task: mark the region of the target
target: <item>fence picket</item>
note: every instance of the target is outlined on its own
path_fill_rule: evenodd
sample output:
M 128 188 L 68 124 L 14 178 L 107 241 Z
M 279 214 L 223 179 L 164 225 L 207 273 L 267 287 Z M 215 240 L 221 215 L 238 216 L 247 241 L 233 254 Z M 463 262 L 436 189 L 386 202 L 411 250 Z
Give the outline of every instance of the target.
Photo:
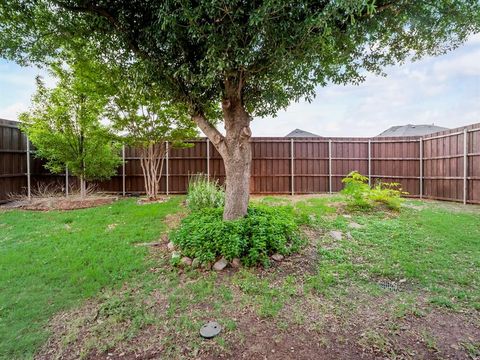
M 421 139 L 405 138 L 365 138 L 252 138 L 252 169 L 251 180 L 253 192 L 261 194 L 296 194 L 338 191 L 338 180 L 354 170 L 367 174 L 370 184 L 377 180 L 401 182 L 403 188 L 413 196 L 451 200 L 468 203 L 480 203 L 480 123 L 459 129 L 454 129 L 426 136 Z M 31 197 L 31 188 L 40 182 L 65 182 L 67 197 L 69 185 L 68 168 L 65 175 L 52 175 L 43 168 L 44 161 L 29 156 L 30 146 L 13 122 L 0 122 L 0 200 L 7 199 L 8 193 L 20 193 L 24 188 Z M 205 171 L 209 177 L 223 183 L 225 179 L 225 173 L 220 153 L 205 139 L 192 140 L 193 148 L 173 149 L 166 141 L 165 180 L 161 184 L 161 191 L 167 194 L 185 193 L 190 175 Z M 124 146 L 122 150 L 122 163 L 117 176 L 108 181 L 99 183 L 100 190 L 122 194 L 129 192 L 143 192 L 143 177 L 139 160 L 134 151 Z

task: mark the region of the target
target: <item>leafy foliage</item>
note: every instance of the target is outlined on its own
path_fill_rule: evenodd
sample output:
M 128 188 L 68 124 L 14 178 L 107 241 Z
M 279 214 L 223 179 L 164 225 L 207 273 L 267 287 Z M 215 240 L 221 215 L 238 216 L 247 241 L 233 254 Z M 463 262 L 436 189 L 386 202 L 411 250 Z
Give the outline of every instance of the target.
M 198 134 L 196 128 L 185 106 L 175 105 L 165 99 L 165 95 L 158 86 L 141 77 L 142 71 L 132 71 L 122 75 L 117 72 L 122 69 L 112 69 L 110 77 L 115 86 L 108 109 L 108 117 L 112 122 L 113 128 L 121 133 L 126 141 L 133 146 L 145 148 L 152 144 L 156 144 L 168 141 L 175 147 L 184 147 L 189 145 L 185 140 L 193 140 Z
M 342 181 L 345 185 L 342 193 L 346 195 L 349 206 L 354 209 L 367 210 L 380 203 L 384 204 L 389 208 L 393 210 L 397 210 L 400 208 L 402 201 L 401 195 L 405 195 L 409 193 L 403 192 L 399 183 L 391 183 L 377 182 L 372 189 L 368 184 L 368 178 L 355 171 L 353 171 L 345 177 Z
M 202 174 L 197 174 L 190 179 L 187 194 L 187 206 L 193 211 L 201 210 L 207 208 L 219 208 L 224 206 L 224 190 L 218 183 L 218 181 L 210 181 L 207 176 Z
M 368 198 L 368 194 L 370 190 L 368 183 L 368 178 L 355 171 L 353 171 L 345 177 L 342 181 L 345 185 L 342 193 L 346 195 L 350 205 L 357 208 L 366 209 L 370 208 L 372 204 L 371 203 Z
M 400 187 L 400 184 L 395 182 L 387 183 L 379 181 L 374 186 L 370 191 L 370 199 L 377 203 L 381 203 L 385 204 L 389 208 L 395 210 L 399 209 L 403 201 L 400 195 L 408 195 L 408 192 L 404 192 Z
M 271 207 L 260 205 L 252 205 L 249 209 L 246 217 L 232 221 L 223 221 L 221 208 L 208 208 L 193 212 L 183 220 L 179 228 L 170 233 L 170 238 L 181 250 L 183 255 L 198 259 L 204 263 L 211 262 L 222 255 L 227 259 L 240 258 L 245 265 L 250 266 L 261 263 L 265 265 L 269 264 L 269 255 L 276 253 L 287 255 L 298 250 L 302 243 L 302 239 L 295 218 L 295 213 L 291 207 Z
M 158 195 L 165 155 L 168 151 L 166 141 L 170 147 L 181 148 L 192 146 L 186 140 L 193 140 L 197 135 L 196 126 L 188 115 L 185 106 L 174 105 L 164 99 L 163 94 L 155 84 L 148 83 L 134 73 L 127 73 L 123 76 L 118 73 L 119 69 L 111 69 L 113 82 L 115 86 L 108 110 L 108 115 L 113 124 L 113 128 L 120 134 L 125 142 L 139 149 L 142 172 L 143 172 L 145 188 L 148 198 L 155 199 Z
M 403 61 L 411 56 L 433 55 L 443 53 L 458 46 L 471 34 L 479 31 L 479 4 L 477 0 L 441 0 L 430 2 L 411 0 L 396 1 L 382 0 L 297 1 L 291 2 L 274 1 L 248 2 L 216 0 L 189 2 L 144 0 L 140 1 L 4 0 L 0 6 L 0 56 L 23 62 L 46 62 L 63 55 L 66 51 L 75 54 L 89 47 L 98 58 L 110 63 L 142 63 L 135 71 L 141 71 L 164 88 L 169 97 L 190 106 L 192 110 L 209 114 L 211 120 L 220 114 L 214 111 L 225 94 L 225 82 L 238 84 L 248 111 L 254 116 L 271 115 L 302 97 L 313 98 L 316 85 L 324 86 L 328 83 L 356 83 L 364 81 L 364 70 L 379 73 L 384 66 Z
M 121 160 L 118 154 L 118 146 L 109 130 L 100 123 L 107 101 L 99 89 L 100 84 L 95 81 L 95 70 L 90 68 L 90 64 L 82 63 L 74 63 L 67 69 L 59 66 L 52 68 L 52 73 L 58 80 L 57 86 L 50 89 L 46 87 L 41 79 L 37 77 L 37 91 L 32 100 L 31 110 L 20 115 L 22 130 L 28 134 L 30 141 L 34 144 L 36 155 L 47 160 L 46 167 L 54 173 L 63 173 L 67 165 L 71 174 L 86 180 L 106 179 L 115 174 L 117 168 Z

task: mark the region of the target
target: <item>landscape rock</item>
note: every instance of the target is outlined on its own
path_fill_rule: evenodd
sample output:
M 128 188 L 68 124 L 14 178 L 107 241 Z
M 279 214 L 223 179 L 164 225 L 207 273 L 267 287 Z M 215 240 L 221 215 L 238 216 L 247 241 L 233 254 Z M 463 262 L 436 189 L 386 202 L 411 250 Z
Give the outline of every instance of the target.
M 284 256 L 280 254 L 276 253 L 277 254 L 272 255 L 272 259 L 278 262 L 283 260 L 284 258 Z
M 228 261 L 223 257 L 221 259 L 214 263 L 216 264 L 213 265 L 213 269 L 217 271 L 221 271 L 228 265 Z
M 204 263 L 203 262 L 202 267 L 207 270 L 211 270 L 212 268 L 212 263 L 210 262 L 206 262 L 208 263 Z
M 344 218 L 348 218 L 348 219 L 352 218 L 352 216 L 348 214 L 344 214 L 343 216 Z
M 195 268 L 199 268 L 201 264 L 199 259 L 197 258 L 196 258 L 192 260 L 192 265 L 191 263 L 192 268 L 197 269 Z
M 350 222 L 349 225 L 350 228 L 357 229 L 363 228 L 363 225 L 361 225 L 355 222 Z
M 234 258 L 231 262 L 231 266 L 234 268 L 238 268 L 241 267 L 241 262 L 239 258 Z
M 187 266 L 191 266 L 192 264 L 192 259 L 188 257 L 182 257 L 181 262 L 182 265 Z
M 353 237 L 350 232 L 347 232 L 347 237 L 349 240 L 353 240 Z
M 176 247 L 174 243 L 170 241 L 167 245 L 168 250 L 170 251 L 174 251 Z
M 330 231 L 329 234 L 333 239 L 338 241 L 342 240 L 342 232 L 340 231 Z

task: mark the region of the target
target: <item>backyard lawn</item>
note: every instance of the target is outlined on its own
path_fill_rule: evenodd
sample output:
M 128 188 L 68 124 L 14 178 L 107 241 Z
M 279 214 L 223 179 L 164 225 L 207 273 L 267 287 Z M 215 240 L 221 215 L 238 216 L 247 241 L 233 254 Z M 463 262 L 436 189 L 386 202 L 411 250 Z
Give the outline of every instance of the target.
M 120 285 L 128 278 L 146 271 L 148 263 L 145 259 L 147 248 L 133 246 L 134 243 L 153 241 L 157 239 L 165 228 L 164 222 L 165 216 L 178 210 L 181 198 L 174 198 L 168 202 L 155 205 L 138 205 L 133 201 L 120 201 L 107 206 L 82 210 L 58 212 L 10 211 L 0 212 L 0 358 L 29 358 L 48 336 L 47 323 L 51 316 L 59 311 L 81 305 L 82 300 L 96 295 L 104 288 L 110 288 Z
M 399 213 L 389 211 L 347 212 L 341 196 L 294 197 L 259 197 L 251 200 L 272 206 L 290 204 L 306 219 L 303 230 L 308 241 L 300 252 L 266 268 L 228 269 L 221 272 L 198 270 L 172 266 L 166 240 L 162 235 L 178 216 L 172 214 L 186 211 L 181 204 L 183 197 L 173 197 L 165 203 L 139 205 L 132 199 L 86 210 L 38 212 L 13 210 L 0 212 L 0 358 L 10 359 L 145 358 L 239 359 L 388 358 L 480 358 L 480 207 L 429 201 L 408 200 Z M 217 320 L 224 329 L 214 340 L 202 340 L 197 332 L 207 320 Z M 138 246 L 138 243 L 160 242 L 160 246 Z

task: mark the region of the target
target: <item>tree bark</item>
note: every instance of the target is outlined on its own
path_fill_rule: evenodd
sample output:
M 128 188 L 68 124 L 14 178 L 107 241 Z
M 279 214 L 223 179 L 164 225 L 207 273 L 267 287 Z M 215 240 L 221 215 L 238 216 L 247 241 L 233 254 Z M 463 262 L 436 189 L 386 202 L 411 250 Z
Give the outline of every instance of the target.
M 166 152 L 166 144 L 165 146 L 157 144 L 150 144 L 141 149 L 141 157 L 140 162 L 144 178 L 145 191 L 147 196 L 149 200 L 156 200 L 159 190 L 159 183 L 161 179 L 163 169 L 163 165 Z
M 194 119 L 197 124 L 214 145 L 222 157 L 224 162 L 226 177 L 225 203 L 223 216 L 224 220 L 233 220 L 244 217 L 247 213 L 249 198 L 250 171 L 252 158 L 250 141 L 251 135 L 250 125 L 251 117 L 246 110 L 243 103 L 239 89 L 239 85 L 231 84 L 227 80 L 225 83 L 225 96 L 222 102 L 222 106 L 226 135 L 224 136 L 201 115 L 194 116 Z
M 226 132 L 225 139 L 225 149 L 221 154 L 224 161 L 226 176 L 225 205 L 224 210 L 224 220 L 232 220 L 246 216 L 249 200 L 250 169 L 251 167 L 251 150 L 250 139 L 251 135 L 250 124 L 250 116 L 245 110 L 241 102 L 233 102 L 232 99 L 223 103 L 224 120 Z

